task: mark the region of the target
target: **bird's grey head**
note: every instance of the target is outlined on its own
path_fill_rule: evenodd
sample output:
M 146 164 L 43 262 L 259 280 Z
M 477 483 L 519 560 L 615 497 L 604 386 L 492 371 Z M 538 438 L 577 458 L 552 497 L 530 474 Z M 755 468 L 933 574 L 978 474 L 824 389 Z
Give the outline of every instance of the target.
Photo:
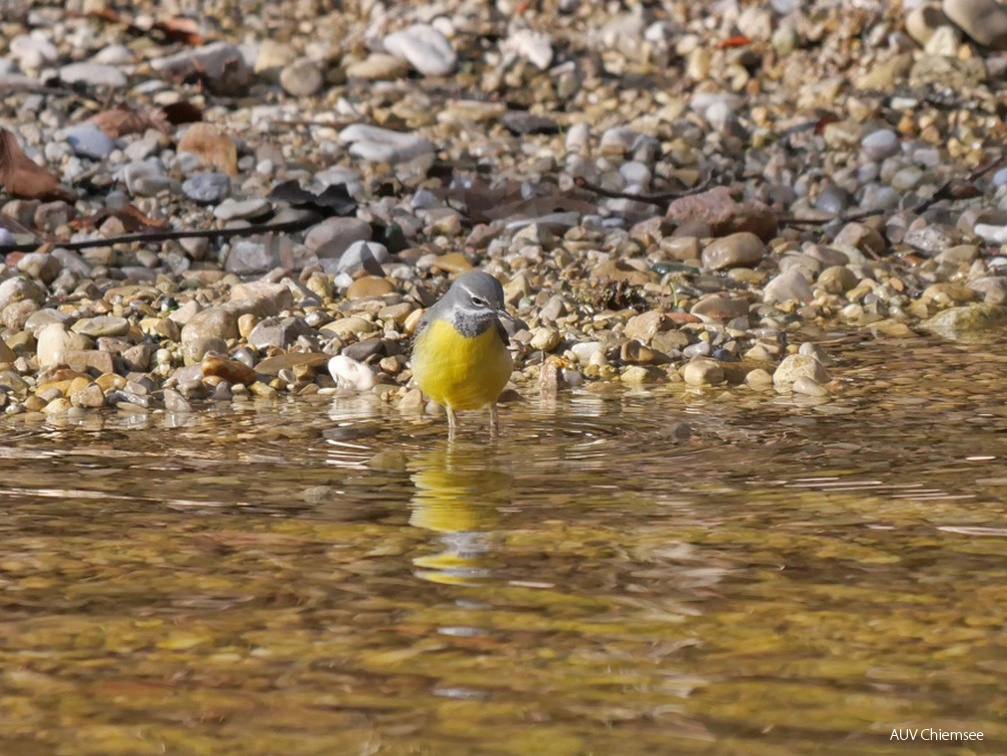
M 512 320 L 511 316 L 505 310 L 503 287 L 497 279 L 490 275 L 481 271 L 470 271 L 459 277 L 451 286 L 443 301 L 456 328 L 467 336 L 479 335 L 501 318 Z

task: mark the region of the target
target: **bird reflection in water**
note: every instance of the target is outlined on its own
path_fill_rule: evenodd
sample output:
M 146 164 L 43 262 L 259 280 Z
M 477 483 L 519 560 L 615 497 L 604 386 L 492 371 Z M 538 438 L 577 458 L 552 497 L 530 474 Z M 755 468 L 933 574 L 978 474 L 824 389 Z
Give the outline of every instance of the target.
M 494 557 L 501 537 L 498 531 L 502 508 L 511 503 L 514 478 L 486 445 L 461 441 L 442 441 L 410 460 L 411 479 L 415 486 L 410 524 L 438 534 L 441 552 L 413 558 L 417 577 L 442 584 L 467 585 L 484 584 L 498 579 L 498 564 Z

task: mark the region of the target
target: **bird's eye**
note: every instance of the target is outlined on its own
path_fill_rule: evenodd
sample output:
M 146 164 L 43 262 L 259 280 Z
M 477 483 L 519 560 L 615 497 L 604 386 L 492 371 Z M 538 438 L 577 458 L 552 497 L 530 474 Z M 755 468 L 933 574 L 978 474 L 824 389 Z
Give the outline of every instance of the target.
M 474 305 L 482 307 L 487 305 L 486 300 L 476 296 L 471 297 L 471 301 Z

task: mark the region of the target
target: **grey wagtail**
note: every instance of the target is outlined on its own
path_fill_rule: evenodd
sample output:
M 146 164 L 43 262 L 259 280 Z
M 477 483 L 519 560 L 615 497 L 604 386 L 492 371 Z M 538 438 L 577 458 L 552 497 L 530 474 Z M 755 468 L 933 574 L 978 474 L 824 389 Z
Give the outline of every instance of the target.
M 446 409 L 449 425 L 449 437 L 453 437 L 456 427 L 455 412 L 491 405 L 490 431 L 495 436 L 498 429 L 497 401 L 513 370 L 513 360 L 508 350 L 509 338 L 499 318 L 513 320 L 505 309 L 503 287 L 494 277 L 482 271 L 470 271 L 460 276 L 441 299 L 426 311 L 418 323 L 412 356 L 412 374 L 423 392 Z

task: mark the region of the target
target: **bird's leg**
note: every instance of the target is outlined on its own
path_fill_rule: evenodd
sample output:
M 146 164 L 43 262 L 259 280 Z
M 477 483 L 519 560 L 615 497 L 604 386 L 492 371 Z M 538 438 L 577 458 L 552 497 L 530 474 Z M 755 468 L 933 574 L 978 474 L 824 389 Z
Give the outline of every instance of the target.
M 445 407 L 447 415 L 449 428 L 449 432 L 448 436 L 449 440 L 453 440 L 456 434 L 457 422 L 455 414 L 451 407 Z
M 490 414 L 490 437 L 495 440 L 499 434 L 499 425 L 498 408 L 495 402 L 491 405 Z

